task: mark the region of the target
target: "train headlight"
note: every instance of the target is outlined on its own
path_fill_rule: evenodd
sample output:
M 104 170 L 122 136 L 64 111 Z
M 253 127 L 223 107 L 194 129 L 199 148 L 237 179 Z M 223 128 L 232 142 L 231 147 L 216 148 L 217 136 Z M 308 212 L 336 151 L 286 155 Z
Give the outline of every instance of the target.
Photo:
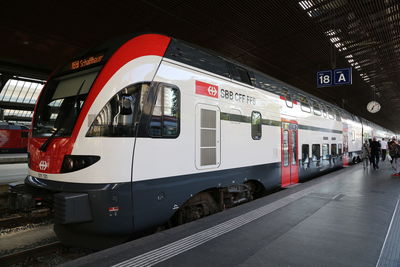
M 87 167 L 95 163 L 100 160 L 100 156 L 93 156 L 69 155 L 65 155 L 61 169 L 60 173 L 66 173 L 76 171 Z

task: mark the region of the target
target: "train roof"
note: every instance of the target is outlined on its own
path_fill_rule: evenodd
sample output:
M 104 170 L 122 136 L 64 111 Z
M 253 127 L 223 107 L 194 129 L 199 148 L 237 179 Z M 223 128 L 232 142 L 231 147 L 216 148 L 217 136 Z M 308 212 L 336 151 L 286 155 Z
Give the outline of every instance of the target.
M 119 38 L 110 40 L 87 50 L 73 60 L 84 58 L 98 53 L 102 53 L 102 63 L 108 59 L 123 45 L 136 37 L 148 35 L 148 42 L 155 41 L 154 36 L 163 36 L 171 38 L 165 52 L 164 57 L 222 76 L 226 78 L 234 80 L 262 90 L 268 91 L 275 94 L 283 96 L 289 94 L 293 100 L 301 101 L 307 101 L 310 105 L 321 104 L 332 109 L 334 113 L 339 114 L 341 117 L 355 121 L 360 123 L 368 120 L 362 119 L 342 108 L 334 104 L 328 102 L 310 94 L 302 90 L 270 76 L 258 70 L 256 70 L 234 60 L 226 58 L 215 52 L 181 40 L 161 34 L 148 33 L 144 34 L 126 35 Z M 65 64 L 67 65 L 56 72 L 63 75 L 70 70 L 70 64 Z

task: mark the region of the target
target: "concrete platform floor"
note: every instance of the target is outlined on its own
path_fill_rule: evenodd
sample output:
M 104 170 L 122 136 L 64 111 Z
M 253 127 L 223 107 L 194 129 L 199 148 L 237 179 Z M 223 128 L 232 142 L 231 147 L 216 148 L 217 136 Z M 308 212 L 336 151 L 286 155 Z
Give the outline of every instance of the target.
M 27 175 L 28 171 L 28 167 L 27 163 L 18 163 L 14 164 L 0 164 L 0 184 L 6 184 L 14 182 L 23 182 Z
M 384 162 L 379 170 L 364 169 L 360 164 L 331 173 L 297 186 L 270 195 L 197 221 L 117 246 L 68 263 L 63 266 L 192 266 L 359 266 L 400 266 L 400 217 L 398 210 L 400 187 L 400 177 L 391 176 L 391 171 L 388 162 Z

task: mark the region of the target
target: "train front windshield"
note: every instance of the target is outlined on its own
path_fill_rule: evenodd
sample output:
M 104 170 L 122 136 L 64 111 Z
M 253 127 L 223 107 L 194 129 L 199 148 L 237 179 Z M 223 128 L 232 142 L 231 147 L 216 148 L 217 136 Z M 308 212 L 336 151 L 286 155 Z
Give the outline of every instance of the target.
M 40 99 L 39 100 L 35 116 L 33 128 L 33 137 L 47 137 L 52 135 L 61 136 L 70 136 L 81 109 L 86 99 L 94 81 L 99 71 L 99 67 L 87 70 L 54 78 L 48 82 Z

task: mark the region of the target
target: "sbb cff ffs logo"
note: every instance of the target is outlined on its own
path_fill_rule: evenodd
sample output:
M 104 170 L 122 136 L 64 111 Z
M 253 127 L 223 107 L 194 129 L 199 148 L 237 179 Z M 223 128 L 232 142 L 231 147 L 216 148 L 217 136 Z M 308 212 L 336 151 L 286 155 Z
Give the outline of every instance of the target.
M 218 86 L 214 85 L 199 81 L 196 81 L 196 94 L 199 94 L 215 98 L 218 98 Z

